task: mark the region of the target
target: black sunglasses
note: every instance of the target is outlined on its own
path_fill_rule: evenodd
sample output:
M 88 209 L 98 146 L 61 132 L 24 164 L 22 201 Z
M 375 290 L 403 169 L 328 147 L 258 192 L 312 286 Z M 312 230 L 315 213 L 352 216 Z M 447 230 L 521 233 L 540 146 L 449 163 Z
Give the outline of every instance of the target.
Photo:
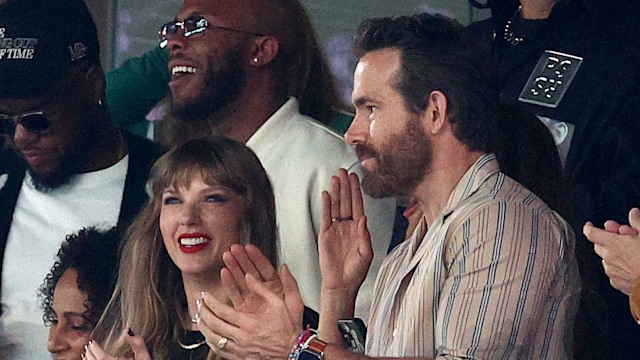
M 201 34 L 210 26 L 214 28 L 257 36 L 264 36 L 261 34 L 210 24 L 202 15 L 195 15 L 186 18 L 182 21 L 174 20 L 164 24 L 158 33 L 159 35 L 159 47 L 164 49 L 167 45 L 169 40 L 177 33 L 179 29 L 183 30 L 183 36 L 186 38 L 193 36 L 197 34 Z
M 18 124 L 19 124 L 30 132 L 37 134 L 43 134 L 50 130 L 52 124 L 43 111 L 31 111 L 16 115 L 0 114 L 0 135 L 13 137 L 15 134 L 15 130 Z

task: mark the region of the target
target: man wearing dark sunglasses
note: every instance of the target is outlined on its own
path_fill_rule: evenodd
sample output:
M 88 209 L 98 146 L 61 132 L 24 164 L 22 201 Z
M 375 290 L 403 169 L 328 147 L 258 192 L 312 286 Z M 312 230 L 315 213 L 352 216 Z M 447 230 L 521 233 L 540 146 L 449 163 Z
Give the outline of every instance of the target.
M 360 174 L 361 169 L 355 152 L 334 131 L 299 112 L 299 99 L 289 95 L 301 93 L 296 86 L 321 86 L 295 80 L 306 76 L 311 71 L 309 57 L 315 42 L 310 22 L 300 2 L 295 0 L 186 0 L 174 19 L 159 28 L 160 46 L 168 50 L 170 79 L 168 83 L 171 94 L 173 115 L 179 119 L 172 135 L 177 143 L 204 133 L 217 133 L 246 143 L 257 155 L 270 177 L 274 188 L 280 241 L 280 262 L 287 263 L 298 279 L 305 302 L 310 308 L 318 308 L 321 282 L 316 241 L 321 220 L 321 192 L 331 187 L 331 176 L 341 167 Z M 367 197 L 365 201 L 375 249 L 377 255 L 361 294 L 358 310 L 358 316 L 367 317 L 375 275 L 391 239 L 395 210 L 394 200 Z
M 47 351 L 47 331 L 42 324 L 41 310 L 37 308 L 37 292 L 61 241 L 68 234 L 89 226 L 110 227 L 114 225 L 126 226 L 146 200 L 145 187 L 149 168 L 161 151 L 160 147 L 148 141 L 123 134 L 111 123 L 104 99 L 105 83 L 103 71 L 99 62 L 99 46 L 94 22 L 82 0 L 11 0 L 0 5 L 0 135 L 3 145 L 0 151 L 0 303 L 0 359 L 41 359 L 50 357 Z

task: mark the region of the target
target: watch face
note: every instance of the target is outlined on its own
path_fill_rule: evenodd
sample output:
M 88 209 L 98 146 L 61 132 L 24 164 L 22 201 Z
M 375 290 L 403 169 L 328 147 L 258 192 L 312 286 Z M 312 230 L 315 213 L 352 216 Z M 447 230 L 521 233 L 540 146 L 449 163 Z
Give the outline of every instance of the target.
M 321 355 L 307 349 L 304 349 L 300 354 L 298 358 L 298 360 L 322 360 L 323 358 Z

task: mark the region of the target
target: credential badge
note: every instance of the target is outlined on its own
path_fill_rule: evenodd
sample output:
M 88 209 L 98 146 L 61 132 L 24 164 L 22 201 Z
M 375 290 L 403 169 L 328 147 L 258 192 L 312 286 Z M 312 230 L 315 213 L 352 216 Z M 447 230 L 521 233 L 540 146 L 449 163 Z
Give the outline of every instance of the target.
M 552 108 L 556 108 L 560 103 L 581 65 L 583 58 L 550 50 L 546 50 L 540 58 L 523 89 L 519 96 L 519 101 Z

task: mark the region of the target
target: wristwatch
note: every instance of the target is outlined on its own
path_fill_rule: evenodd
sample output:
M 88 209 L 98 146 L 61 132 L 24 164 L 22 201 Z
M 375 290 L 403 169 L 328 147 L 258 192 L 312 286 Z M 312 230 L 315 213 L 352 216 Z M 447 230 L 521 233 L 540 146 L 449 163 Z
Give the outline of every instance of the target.
M 324 350 L 327 344 L 325 342 L 318 339 L 316 331 L 312 329 L 307 329 L 299 335 L 289 354 L 288 359 L 291 360 L 324 360 Z
M 313 337 L 306 345 L 301 351 L 298 357 L 298 360 L 324 360 L 324 350 L 327 344 L 316 337 Z

